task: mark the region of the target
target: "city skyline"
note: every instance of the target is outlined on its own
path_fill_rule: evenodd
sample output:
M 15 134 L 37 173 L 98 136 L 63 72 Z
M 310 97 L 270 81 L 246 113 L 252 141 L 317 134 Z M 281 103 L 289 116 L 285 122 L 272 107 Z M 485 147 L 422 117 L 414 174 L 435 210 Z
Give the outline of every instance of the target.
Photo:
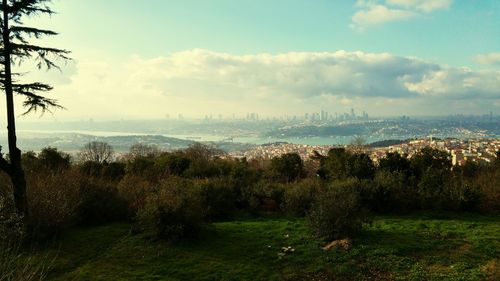
M 228 116 L 245 112 L 255 112 L 263 116 L 300 116 L 307 112 L 314 112 L 320 107 L 329 112 L 349 112 L 353 107 L 376 116 L 416 116 L 495 113 L 500 111 L 500 2 L 492 0 L 476 1 L 429 0 L 422 1 L 404 0 L 312 1 L 226 1 L 222 0 L 169 2 L 155 0 L 126 6 L 115 0 L 101 2 L 91 1 L 55 1 L 53 7 L 59 13 L 50 18 L 36 17 L 32 19 L 35 26 L 61 32 L 57 37 L 42 39 L 42 44 L 72 50 L 73 62 L 62 66 L 62 72 L 32 72 L 28 77 L 54 84 L 55 90 L 50 95 L 68 109 L 41 118 L 37 115 L 27 116 L 23 120 L 77 120 L 162 119 L 167 114 L 202 118 L 215 112 Z

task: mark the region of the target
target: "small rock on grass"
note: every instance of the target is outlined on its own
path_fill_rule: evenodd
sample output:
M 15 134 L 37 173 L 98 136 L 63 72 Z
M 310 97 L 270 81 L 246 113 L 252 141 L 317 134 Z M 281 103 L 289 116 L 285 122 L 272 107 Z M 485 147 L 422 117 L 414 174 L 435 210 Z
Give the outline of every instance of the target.
M 350 238 L 345 238 L 347 239 L 335 240 L 333 241 L 328 244 L 322 248 L 323 250 L 327 251 L 332 249 L 335 248 L 344 249 L 342 250 L 349 251 L 352 247 L 352 242 Z

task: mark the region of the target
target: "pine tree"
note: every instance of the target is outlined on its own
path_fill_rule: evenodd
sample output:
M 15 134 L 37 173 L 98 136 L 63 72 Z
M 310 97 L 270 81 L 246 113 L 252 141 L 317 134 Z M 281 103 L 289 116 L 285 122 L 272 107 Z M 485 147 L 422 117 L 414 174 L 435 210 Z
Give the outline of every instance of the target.
M 55 12 L 48 7 L 49 0 L 1 0 L 0 13 L 0 30 L 1 34 L 0 51 L 0 86 L 5 93 L 6 99 L 8 134 L 8 159 L 0 153 L 0 170 L 8 174 L 12 182 L 15 205 L 19 214 L 27 215 L 26 181 L 24 172 L 21 163 L 21 152 L 17 145 L 15 112 L 14 111 L 14 93 L 24 98 L 23 106 L 27 109 L 24 114 L 34 111 L 48 112 L 51 108 L 60 108 L 56 100 L 47 98 L 42 95 L 52 90 L 52 86 L 40 82 L 24 83 L 20 81 L 22 73 L 15 73 L 11 70 L 13 65 L 19 65 L 27 61 L 33 61 L 38 69 L 45 69 L 60 68 L 56 65 L 55 60 L 69 60 L 67 56 L 69 52 L 65 50 L 34 45 L 29 41 L 46 36 L 55 36 L 57 32 L 26 26 L 23 21 L 26 18 L 38 15 L 51 15 Z

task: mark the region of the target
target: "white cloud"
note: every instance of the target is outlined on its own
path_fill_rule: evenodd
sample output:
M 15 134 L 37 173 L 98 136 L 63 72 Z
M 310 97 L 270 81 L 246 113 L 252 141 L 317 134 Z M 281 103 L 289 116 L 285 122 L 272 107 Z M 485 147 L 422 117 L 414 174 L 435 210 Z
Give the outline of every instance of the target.
M 475 59 L 478 63 L 488 65 L 500 65 L 500 52 L 495 52 L 497 53 L 482 54 L 475 56 Z
M 429 12 L 440 9 L 445 9 L 450 7 L 452 3 L 452 0 L 386 0 L 387 4 L 406 8 L 407 9 L 417 10 L 425 12 Z
M 290 53 L 275 55 L 266 54 L 235 56 L 203 50 L 192 50 L 173 54 L 171 56 L 148 60 L 137 60 L 130 65 L 132 72 L 131 77 L 144 87 L 153 87 L 166 95 L 179 95 L 197 97 L 210 95 L 216 98 L 233 99 L 238 100 L 244 98 L 266 98 L 280 96 L 294 97 L 299 99 L 322 95 L 347 96 L 413 96 L 398 79 L 403 75 L 415 75 L 432 66 L 420 61 L 399 57 L 384 53 L 376 54 L 340 51 L 332 53 Z
M 372 25 L 380 24 L 393 21 L 408 19 L 416 16 L 416 13 L 410 11 L 398 9 L 390 9 L 383 5 L 374 5 L 366 9 L 357 12 L 352 16 L 353 27 L 356 27 L 360 29 L 364 28 L 365 26 Z
M 373 53 L 338 51 L 334 52 L 294 52 L 278 54 L 233 55 L 197 49 L 174 53 L 161 57 L 149 59 L 134 57 L 122 62 L 111 61 L 97 57 L 87 61 L 81 59 L 76 65 L 77 69 L 68 83 L 57 85 L 54 95 L 68 110 L 56 114 L 61 118 L 106 118 L 110 119 L 131 118 L 161 118 L 168 114 L 175 116 L 180 113 L 193 116 L 201 116 L 212 113 L 232 114 L 251 111 L 266 114 L 306 112 L 320 108 L 342 112 L 346 108 L 354 107 L 374 113 L 388 115 L 400 112 L 423 114 L 430 108 L 443 107 L 447 113 L 453 113 L 454 108 L 448 103 L 469 103 L 478 105 L 480 101 L 490 107 L 476 110 L 494 110 L 494 102 L 484 102 L 500 100 L 500 71 L 489 70 L 475 71 L 470 69 L 448 67 L 414 58 L 396 56 L 388 53 Z
M 421 80 L 416 82 L 406 82 L 405 85 L 408 90 L 419 94 L 426 97 L 431 96 L 447 99 L 496 99 L 500 98 L 500 94 L 497 89 L 500 85 L 500 71 L 477 71 L 475 72 L 468 68 L 442 68 L 425 74 Z
M 355 5 L 358 10 L 352 17 L 351 29 L 352 28 L 362 32 L 368 26 L 381 24 L 394 21 L 398 21 L 410 19 L 419 16 L 423 13 L 429 13 L 435 10 L 448 8 L 452 5 L 452 0 L 387 0 L 383 2 L 380 0 L 358 0 Z
M 353 99 L 357 102 L 371 100 L 439 100 L 496 99 L 500 98 L 500 71 L 476 71 L 466 68 L 454 68 L 427 62 L 414 58 L 401 57 L 386 53 L 349 52 L 345 51 L 316 53 L 288 53 L 276 55 L 264 54 L 238 56 L 202 50 L 191 50 L 156 59 L 145 60 L 137 59 L 129 66 L 133 70 L 130 77 L 136 84 L 172 97 L 178 96 L 188 99 L 206 99 L 239 104 L 244 103 L 259 103 L 263 104 L 276 103 L 285 104 L 293 100 L 305 104 L 313 100 L 317 102 L 334 102 L 338 104 L 352 104 Z

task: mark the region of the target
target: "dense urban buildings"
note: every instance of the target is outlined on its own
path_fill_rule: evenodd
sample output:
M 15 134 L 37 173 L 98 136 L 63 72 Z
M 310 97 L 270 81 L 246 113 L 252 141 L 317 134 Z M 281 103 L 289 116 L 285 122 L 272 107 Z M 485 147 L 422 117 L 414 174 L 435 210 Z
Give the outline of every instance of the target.
M 364 146 L 363 150 L 370 155 L 372 160 L 376 162 L 385 156 L 387 152 L 395 152 L 412 157 L 413 154 L 425 147 L 429 147 L 445 151 L 449 154 L 453 165 L 462 165 L 467 161 L 472 161 L 478 163 L 490 163 L 494 161 L 496 156 L 496 152 L 500 150 L 500 139 L 468 139 L 464 140 L 458 139 L 434 139 L 430 137 L 428 138 L 406 141 L 398 144 L 381 147 L 372 147 Z M 240 152 L 232 152 L 229 156 L 240 158 L 244 157 L 248 159 L 268 159 L 288 153 L 298 153 L 303 159 L 307 159 L 314 155 L 316 152 L 322 155 L 326 155 L 330 149 L 337 146 L 327 145 L 311 145 L 283 143 L 273 143 L 271 144 L 259 145 L 248 151 Z M 349 148 L 349 145 L 344 145 L 340 147 Z

